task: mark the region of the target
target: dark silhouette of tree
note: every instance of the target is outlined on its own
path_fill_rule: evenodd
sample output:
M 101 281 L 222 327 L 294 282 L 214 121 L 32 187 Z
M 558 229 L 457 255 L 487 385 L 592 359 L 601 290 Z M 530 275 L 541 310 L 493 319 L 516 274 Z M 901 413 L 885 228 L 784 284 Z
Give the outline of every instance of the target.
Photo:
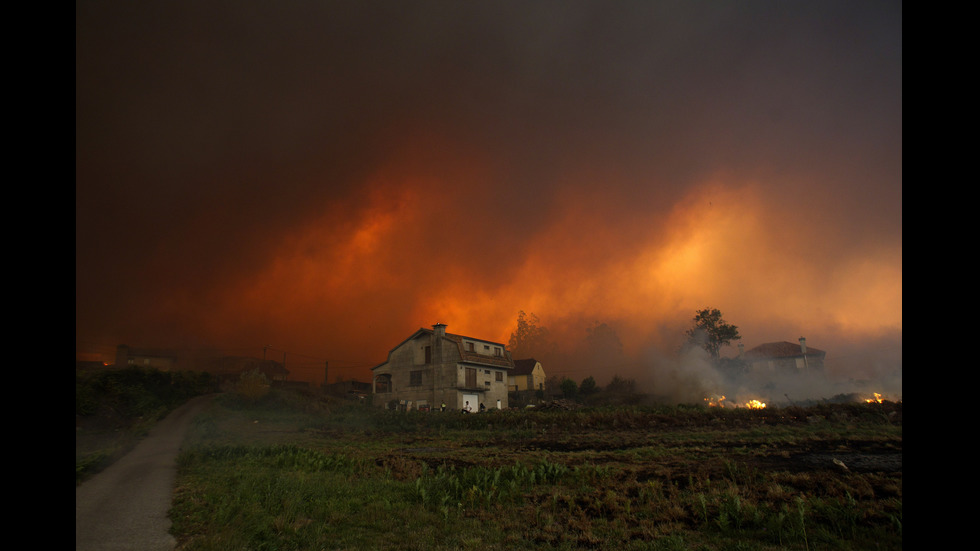
M 737 327 L 724 321 L 720 310 L 706 308 L 698 311 L 693 319 L 694 326 L 686 332 L 688 339 L 687 344 L 700 347 L 707 351 L 711 357 L 718 359 L 721 347 L 730 345 L 732 341 L 741 339 Z
M 562 380 L 560 387 L 562 394 L 566 399 L 573 399 L 577 397 L 578 391 L 578 386 L 575 381 L 569 378 L 566 378 Z
M 583 380 L 579 386 L 579 393 L 585 397 L 592 395 L 596 393 L 600 390 L 593 376 L 589 376 Z
M 515 331 L 511 334 L 508 345 L 513 357 L 518 359 L 535 357 L 536 358 L 547 357 L 552 348 L 548 329 L 540 325 L 540 321 L 534 313 L 528 314 L 520 310 Z
M 635 380 L 623 378 L 616 374 L 603 390 L 602 394 L 606 402 L 613 405 L 632 404 L 637 403 L 641 397 L 637 392 Z
M 606 387 L 606 391 L 611 393 L 626 394 L 630 394 L 635 392 L 635 387 L 636 385 L 635 380 L 622 378 L 618 374 L 613 376 L 612 380 L 610 382 Z

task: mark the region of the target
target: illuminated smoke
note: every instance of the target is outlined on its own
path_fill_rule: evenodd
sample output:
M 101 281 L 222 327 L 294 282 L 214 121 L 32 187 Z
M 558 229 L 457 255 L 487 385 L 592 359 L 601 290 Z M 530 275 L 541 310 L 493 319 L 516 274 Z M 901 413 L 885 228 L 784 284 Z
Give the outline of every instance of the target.
M 258 3 L 240 11 L 204 1 L 119 7 L 110 2 L 79 6 L 76 24 L 76 340 L 104 345 L 196 346 L 253 351 L 266 344 L 336 363 L 339 375 L 361 377 L 413 330 L 443 321 L 455 332 L 507 343 L 519 310 L 536 313 L 568 354 L 544 369 L 582 379 L 592 368 L 573 352 L 596 322 L 614 327 L 623 347 L 622 362 L 603 366 L 596 379 L 616 374 L 648 381 L 655 391 L 687 398 L 712 384 L 711 375 L 697 360 L 675 356 L 696 309 L 718 307 L 751 345 L 806 336 L 828 353 L 828 377 L 840 380 L 901 377 L 902 283 L 901 10 L 848 3 L 806 4 L 776 11 L 755 3 L 739 9 L 695 6 L 574 4 L 558 18 L 541 3 L 459 7 L 452 13 L 424 2 L 414 7 L 319 3 L 280 7 Z

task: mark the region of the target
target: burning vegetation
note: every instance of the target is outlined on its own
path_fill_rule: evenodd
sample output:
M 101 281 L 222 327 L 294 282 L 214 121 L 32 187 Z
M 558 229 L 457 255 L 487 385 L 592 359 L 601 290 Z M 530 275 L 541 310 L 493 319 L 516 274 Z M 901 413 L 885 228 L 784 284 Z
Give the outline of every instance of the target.
M 741 407 L 752 409 L 762 409 L 766 408 L 766 403 L 756 399 L 749 400 L 741 404 L 730 401 L 726 401 L 726 397 L 722 395 L 722 396 L 713 395 L 705 398 L 704 400 L 709 407 L 732 407 L 736 408 Z

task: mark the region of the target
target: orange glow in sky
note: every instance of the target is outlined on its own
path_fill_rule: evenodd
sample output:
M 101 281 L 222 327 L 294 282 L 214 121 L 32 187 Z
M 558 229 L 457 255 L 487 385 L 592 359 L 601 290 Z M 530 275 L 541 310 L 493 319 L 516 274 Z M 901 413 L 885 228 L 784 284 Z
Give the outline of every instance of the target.
M 219 292 L 206 331 L 231 340 L 243 325 L 258 333 L 282 327 L 299 343 L 320 341 L 328 354 L 364 365 L 383 362 L 387 350 L 416 329 L 438 322 L 449 324 L 450 330 L 506 343 L 515 327 L 518 310 L 532 312 L 560 338 L 575 343 L 595 321 L 615 327 L 627 353 L 636 355 L 651 347 L 676 348 L 696 309 L 718 306 L 750 344 L 809 335 L 812 347 L 840 332 L 857 339 L 902 331 L 901 249 L 883 250 L 874 256 L 830 258 L 814 254 L 806 245 L 813 230 L 804 223 L 792 227 L 793 216 L 773 216 L 779 205 L 767 204 L 757 185 L 712 183 L 694 189 L 660 219 L 652 218 L 642 231 L 632 219 L 619 224 L 598 201 L 575 198 L 520 243 L 523 254 L 491 260 L 489 272 L 469 271 L 466 258 L 485 254 L 460 236 L 466 229 L 433 231 L 418 214 L 439 200 L 439 185 L 408 178 L 401 188 L 391 181 L 366 193 L 366 204 L 337 231 L 336 213 L 329 213 L 281 241 L 268 263 L 231 280 Z

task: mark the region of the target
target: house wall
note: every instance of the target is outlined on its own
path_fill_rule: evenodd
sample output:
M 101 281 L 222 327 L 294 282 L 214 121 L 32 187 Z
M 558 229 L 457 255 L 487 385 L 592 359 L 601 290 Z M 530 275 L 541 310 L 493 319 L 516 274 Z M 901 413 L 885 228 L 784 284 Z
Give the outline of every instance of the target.
M 823 369 L 823 357 L 819 355 L 808 355 L 805 360 L 802 356 L 796 357 L 775 358 L 760 360 L 749 360 L 748 362 L 752 369 L 758 371 L 778 372 L 809 371 Z
M 426 347 L 432 345 L 429 338 L 416 338 L 405 343 L 391 351 L 387 365 L 375 371 L 374 376 L 391 375 L 391 392 L 380 393 L 376 394 L 379 405 L 385 405 L 392 400 L 412 402 L 413 409 L 422 403 L 432 406 L 435 399 L 433 391 L 437 377 L 434 363 L 426 363 Z
M 456 401 L 456 409 L 461 409 L 464 405 L 462 394 L 478 394 L 478 400 L 489 409 L 499 407 L 504 408 L 508 407 L 507 385 L 508 377 L 505 369 L 463 363 L 458 365 L 456 382 L 458 393 Z M 475 385 L 468 384 L 466 373 L 467 369 L 475 369 Z M 480 404 L 474 404 L 474 412 Z
M 513 375 L 509 377 L 509 386 L 510 390 L 515 391 L 524 391 L 528 389 L 528 383 L 529 375 Z
M 543 390 L 545 381 L 545 373 L 539 361 L 533 369 L 531 374 L 530 381 L 528 381 L 529 386 L 529 390 Z

